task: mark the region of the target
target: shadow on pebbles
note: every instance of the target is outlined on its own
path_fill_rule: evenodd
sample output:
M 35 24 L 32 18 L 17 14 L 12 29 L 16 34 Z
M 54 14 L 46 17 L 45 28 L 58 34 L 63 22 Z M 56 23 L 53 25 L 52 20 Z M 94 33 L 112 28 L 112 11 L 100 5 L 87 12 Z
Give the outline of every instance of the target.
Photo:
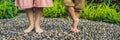
M 120 40 L 120 28 L 119 26 L 115 24 L 111 24 L 102 22 L 98 22 L 86 20 L 80 20 L 79 23 L 78 27 L 80 30 L 80 32 L 78 33 L 74 33 L 70 32 L 70 27 L 72 23 L 72 20 L 63 19 L 59 18 L 41 18 L 41 28 L 45 31 L 41 34 L 39 34 L 35 33 L 35 32 L 34 30 L 27 35 L 26 36 L 23 32 L 24 28 L 25 30 L 28 26 L 28 22 L 26 18 L 17 18 L 13 19 L 4 19 L 0 20 L 0 40 Z

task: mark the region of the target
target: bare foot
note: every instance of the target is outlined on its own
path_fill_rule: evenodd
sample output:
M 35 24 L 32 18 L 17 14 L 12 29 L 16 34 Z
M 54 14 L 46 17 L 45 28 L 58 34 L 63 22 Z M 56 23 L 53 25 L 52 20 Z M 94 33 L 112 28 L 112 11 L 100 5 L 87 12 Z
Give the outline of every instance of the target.
M 40 33 L 39 34 L 43 33 L 43 30 L 41 28 L 37 28 L 35 29 L 36 33 Z
M 77 33 L 81 31 L 80 30 L 76 28 L 71 28 L 71 32 Z
M 38 27 L 35 29 L 36 33 L 40 33 L 39 34 L 43 33 L 43 30 L 39 27 Z
M 35 28 L 36 33 L 40 33 L 39 34 L 43 32 L 43 30 L 41 29 L 39 24 L 37 24 L 36 23 Z
M 79 19 L 75 20 L 74 20 L 71 30 L 71 32 L 77 33 L 81 31 L 77 29 L 78 23 L 79 23 Z
M 27 34 L 33 30 L 34 26 L 29 26 L 28 28 L 24 30 L 24 33 Z

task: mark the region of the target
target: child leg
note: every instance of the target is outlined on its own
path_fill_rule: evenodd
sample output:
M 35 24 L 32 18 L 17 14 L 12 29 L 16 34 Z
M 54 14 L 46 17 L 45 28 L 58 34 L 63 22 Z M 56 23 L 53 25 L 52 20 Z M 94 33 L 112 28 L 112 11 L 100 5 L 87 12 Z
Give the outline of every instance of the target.
M 30 9 L 26 9 L 27 16 L 29 21 L 29 27 L 23 31 L 25 32 L 23 33 L 27 33 L 31 32 L 34 27 L 34 17 L 32 8 Z
M 40 27 L 40 21 L 42 14 L 42 12 L 43 8 L 36 8 L 35 11 L 36 12 L 35 15 L 36 19 L 35 24 L 35 31 L 38 33 L 42 33 L 43 31 Z
M 81 13 L 76 11 L 75 13 L 78 19 L 80 16 L 79 14 Z
M 81 31 L 77 29 L 77 24 L 78 26 L 79 19 L 76 15 L 74 8 L 75 7 L 69 7 L 71 6 L 67 7 L 67 9 L 69 12 L 73 20 L 73 23 L 71 29 L 72 32 L 78 32 Z
M 74 0 L 75 6 L 74 6 L 76 15 L 79 19 L 80 14 L 79 16 L 80 12 L 84 11 L 84 1 L 86 0 Z

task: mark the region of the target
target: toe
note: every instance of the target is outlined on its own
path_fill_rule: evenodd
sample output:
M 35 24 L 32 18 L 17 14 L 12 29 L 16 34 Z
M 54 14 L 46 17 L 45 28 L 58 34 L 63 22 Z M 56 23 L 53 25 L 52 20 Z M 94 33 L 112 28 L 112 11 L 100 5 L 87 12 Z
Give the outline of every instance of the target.
M 72 27 L 71 32 L 76 33 L 80 32 L 81 31 L 77 29 L 73 29 Z
M 41 29 L 37 30 L 36 29 L 36 33 L 40 33 L 39 34 L 43 33 L 43 30 Z

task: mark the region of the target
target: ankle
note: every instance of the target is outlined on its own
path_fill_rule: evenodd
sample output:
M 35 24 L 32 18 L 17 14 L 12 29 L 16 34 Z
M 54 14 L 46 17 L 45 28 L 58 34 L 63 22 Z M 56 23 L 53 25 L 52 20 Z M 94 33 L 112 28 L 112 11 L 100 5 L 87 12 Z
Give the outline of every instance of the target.
M 77 27 L 73 27 L 70 29 L 77 29 Z
M 29 26 L 35 26 L 33 24 L 29 24 Z
M 40 25 L 35 25 L 35 28 L 40 28 Z
M 79 21 L 79 19 L 77 18 L 75 18 L 74 21 Z
M 79 22 L 79 19 L 74 19 L 73 22 Z
M 40 22 L 35 22 L 35 24 L 40 24 Z

